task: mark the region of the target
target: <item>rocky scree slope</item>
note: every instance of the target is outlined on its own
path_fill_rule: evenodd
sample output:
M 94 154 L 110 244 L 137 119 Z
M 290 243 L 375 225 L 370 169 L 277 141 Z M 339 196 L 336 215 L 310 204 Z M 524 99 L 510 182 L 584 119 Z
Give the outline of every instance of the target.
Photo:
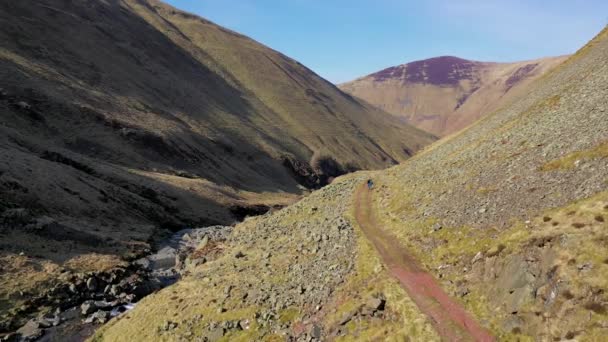
M 375 209 L 389 231 L 399 237 L 403 245 L 413 252 L 453 295 L 459 297 L 463 305 L 502 340 L 530 338 L 537 340 L 559 340 L 563 339 L 602 340 L 608 328 L 608 282 L 608 253 L 606 249 L 608 208 L 608 28 L 564 63 L 532 84 L 527 95 L 506 108 L 481 120 L 468 129 L 431 147 L 404 164 L 378 174 Z
M 487 114 L 505 106 L 520 95 L 525 95 L 525 91 L 529 84 L 565 60 L 568 56 L 548 58 L 512 63 L 497 63 L 472 61 L 450 56 L 442 56 L 391 67 L 364 77 L 339 85 L 341 89 L 378 107 L 396 116 L 404 119 L 410 124 L 439 136 L 445 136 L 460 130 Z
M 355 189 L 366 180 L 366 174 L 359 172 L 352 175 L 340 177 L 331 185 L 280 211 L 249 219 L 236 226 L 226 243 L 206 247 L 189 255 L 185 262 L 187 275 L 178 283 L 146 298 L 133 310 L 115 319 L 98 331 L 92 341 L 170 340 L 219 341 L 285 340 L 304 341 L 333 339 L 340 340 L 373 340 L 408 336 L 428 340 L 439 340 L 429 322 L 420 313 L 398 284 L 390 278 L 372 248 L 355 227 L 351 206 Z M 218 257 L 200 262 L 211 252 L 219 253 Z
M 156 1 L 138 0 L 78 1 L 43 0 L 0 3 L 0 257 L 8 266 L 1 271 L 0 330 L 15 326 L 13 318 L 35 309 L 23 293 L 37 293 L 52 286 L 62 270 L 70 272 L 94 271 L 102 254 L 108 266 L 118 265 L 122 257 L 134 257 L 144 252 L 169 229 L 215 224 L 228 224 L 249 214 L 262 212 L 275 205 L 287 205 L 308 188 L 318 188 L 340 174 L 357 169 L 381 168 L 405 159 L 435 138 L 401 123 L 385 113 L 350 97 L 299 63 L 244 36 Z M 30 265 L 16 277 L 7 270 Z

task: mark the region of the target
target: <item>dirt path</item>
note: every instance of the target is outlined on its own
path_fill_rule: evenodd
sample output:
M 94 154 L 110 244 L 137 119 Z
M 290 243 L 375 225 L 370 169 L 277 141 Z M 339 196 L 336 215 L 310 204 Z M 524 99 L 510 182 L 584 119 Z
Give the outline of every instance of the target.
M 432 275 L 426 272 L 418 263 L 399 243 L 397 239 L 382 229 L 377 222 L 372 209 L 372 192 L 363 184 L 357 191 L 355 198 L 355 217 L 364 233 L 375 247 L 392 275 L 399 281 L 410 297 L 424 314 L 428 316 L 439 335 L 446 341 L 495 341 L 494 337 L 471 317 L 457 301 L 449 297 L 441 288 Z

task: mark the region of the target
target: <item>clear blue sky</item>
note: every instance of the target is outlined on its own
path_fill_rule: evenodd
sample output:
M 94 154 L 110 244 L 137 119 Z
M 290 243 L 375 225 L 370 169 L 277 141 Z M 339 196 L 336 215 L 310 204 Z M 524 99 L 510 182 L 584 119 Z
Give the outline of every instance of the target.
M 387 67 L 421 59 L 443 55 L 452 55 L 464 58 L 485 61 L 513 61 L 574 53 L 608 23 L 608 0 L 355 0 L 164 0 L 176 7 L 199 15 L 231 29 L 249 36 L 299 61 L 332 82 L 344 82 Z

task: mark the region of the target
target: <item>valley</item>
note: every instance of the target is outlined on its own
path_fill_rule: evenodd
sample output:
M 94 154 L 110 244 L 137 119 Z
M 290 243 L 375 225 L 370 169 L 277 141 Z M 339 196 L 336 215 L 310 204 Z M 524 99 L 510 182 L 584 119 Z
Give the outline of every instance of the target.
M 244 35 L 157 0 L 41 0 L 0 3 L 0 335 L 2 341 L 563 341 L 602 341 L 608 333 L 608 81 L 608 27 L 572 55 L 509 63 L 476 62 L 446 55 L 394 67 L 336 86 L 294 59 Z
M 391 261 L 380 256 L 403 251 L 383 248 L 382 234 L 366 238 L 357 220 L 358 210 L 369 211 L 390 237 L 391 245 L 402 245 L 451 299 L 466 312 L 447 308 L 435 311 L 457 322 L 470 317 L 495 340 L 560 339 L 600 340 L 605 331 L 605 250 L 602 246 L 606 232 L 606 156 L 603 143 L 608 134 L 604 118 L 608 37 L 605 30 L 590 43 L 531 87 L 528 95 L 502 111 L 490 115 L 460 133 L 434 144 L 404 163 L 384 171 L 356 173 L 338 178 L 335 182 L 277 213 L 250 219 L 237 226 L 228 250 L 216 263 L 199 266 L 187 280 L 145 299 L 133 312 L 101 329 L 95 337 L 99 340 L 126 340 L 121 337 L 137 334 L 149 339 L 176 339 L 213 334 L 227 340 L 283 339 L 386 340 L 399 336 L 428 341 L 457 335 L 462 323 L 439 325 L 424 298 L 409 294 L 392 275 Z M 371 208 L 357 208 L 356 194 L 369 178 L 375 181 L 370 193 Z M 166 311 L 177 326 L 172 331 L 153 332 L 165 322 L 156 313 Z M 249 296 L 260 288 L 270 299 L 250 302 Z M 324 289 L 325 294 L 308 296 L 314 289 Z M 349 228 L 339 235 L 341 225 Z M 334 270 L 329 277 L 323 270 Z M 232 268 L 240 275 L 236 281 Z M 204 288 L 202 298 L 195 295 Z M 224 288 L 232 288 L 227 297 Z M 235 257 L 242 250 L 244 258 Z M 191 317 L 202 317 L 193 323 Z

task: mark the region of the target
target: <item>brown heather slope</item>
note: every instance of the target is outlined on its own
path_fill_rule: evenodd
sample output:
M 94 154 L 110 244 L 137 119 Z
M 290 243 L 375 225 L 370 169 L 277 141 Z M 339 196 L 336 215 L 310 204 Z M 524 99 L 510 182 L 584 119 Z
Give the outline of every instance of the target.
M 57 265 L 66 265 L 75 258 L 99 253 L 111 256 L 122 256 L 140 252 L 168 228 L 217 223 L 229 224 L 250 212 L 262 211 L 268 206 L 289 204 L 308 188 L 319 188 L 336 175 L 357 169 L 378 169 L 400 162 L 435 139 L 431 135 L 399 122 L 394 117 L 352 98 L 299 63 L 244 36 L 154 0 L 128 0 L 82 1 L 43 0 L 39 1 L 2 1 L 0 7 L 0 257 L 7 263 L 25 263 L 39 270 L 51 270 L 34 276 L 12 277 L 8 268 L 1 269 L 0 314 L 3 323 L 10 322 L 14 307 L 28 302 L 28 295 L 52 286 Z M 23 251 L 24 257 L 12 258 Z M 27 305 L 17 311 L 29 311 Z M 237 208 L 261 205 L 250 209 Z
M 435 324 L 423 314 L 434 314 L 420 297 L 413 301 L 394 279 L 394 264 L 383 265 L 379 257 L 416 258 L 423 274 L 430 273 L 445 291 L 477 322 L 499 341 L 605 340 L 608 327 L 608 119 L 608 28 L 567 61 L 529 86 L 529 94 L 506 108 L 488 116 L 462 132 L 438 142 L 406 162 L 385 171 L 359 172 L 344 177 L 281 211 L 249 220 L 237 225 L 220 258 L 194 268 L 183 281 L 143 300 L 133 311 L 114 320 L 95 335 L 94 341 L 175 340 L 220 339 L 234 341 L 267 340 L 326 340 L 349 341 L 405 340 L 436 341 L 441 338 L 432 327 L 444 329 L 441 336 L 455 336 L 458 330 L 449 331 L 449 324 Z M 371 239 L 381 255 L 362 234 L 354 218 L 372 214 L 384 237 Z M 376 182 L 371 194 L 371 208 L 354 208 L 355 192 L 370 176 Z M 423 288 L 420 293 L 428 292 L 439 299 L 440 290 Z M 456 311 L 447 317 L 457 322 L 464 316 Z M 416 282 L 399 273 L 402 283 Z M 402 245 L 405 253 L 394 246 Z
M 484 116 L 504 106 L 519 95 L 524 94 L 529 84 L 565 60 L 567 56 L 512 63 L 496 63 L 472 61 L 450 56 L 444 56 L 391 67 L 353 81 L 338 85 L 341 89 L 405 120 L 410 124 L 439 136 L 444 136 L 460 130 Z

